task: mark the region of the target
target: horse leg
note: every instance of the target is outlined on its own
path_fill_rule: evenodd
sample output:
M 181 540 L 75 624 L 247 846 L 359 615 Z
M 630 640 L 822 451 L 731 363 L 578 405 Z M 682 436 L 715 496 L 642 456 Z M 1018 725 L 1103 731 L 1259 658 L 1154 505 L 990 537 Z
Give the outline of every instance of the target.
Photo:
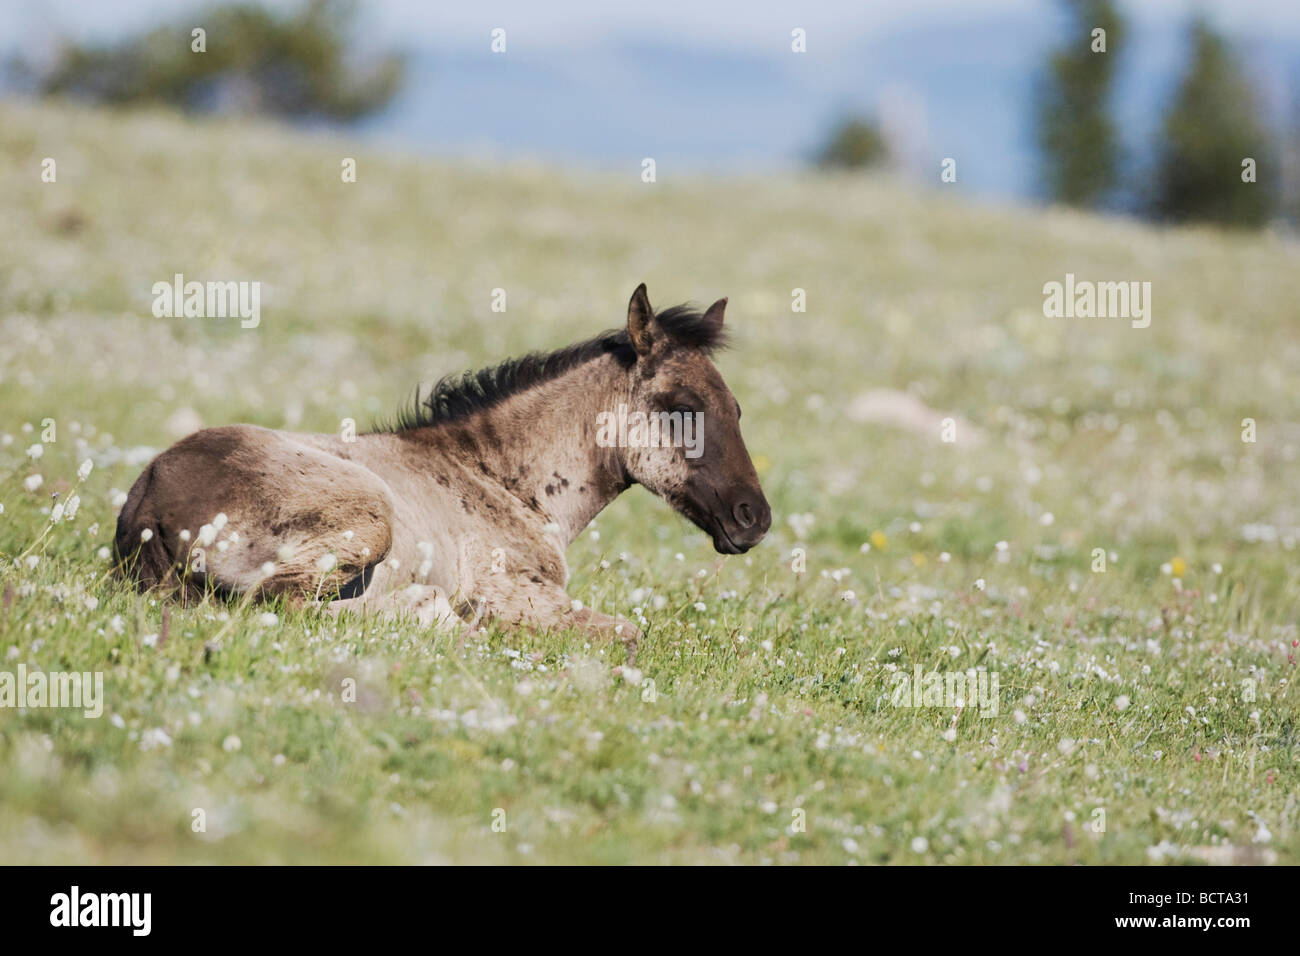
M 413 619 L 420 627 L 453 630 L 467 625 L 456 613 L 447 594 L 443 589 L 433 585 L 411 584 L 394 590 L 369 589 L 365 594 L 355 597 L 322 602 L 318 605 L 327 613 L 334 616 L 344 613 L 382 616 L 385 620 L 398 621 L 404 618 Z
M 505 628 L 528 628 L 536 630 L 561 629 L 574 629 L 602 641 L 618 638 L 625 645 L 630 663 L 634 663 L 641 632 L 632 622 L 581 607 L 575 608 L 573 601 L 561 586 L 554 584 L 539 584 L 515 577 L 513 589 L 495 588 L 482 596 L 484 617 Z

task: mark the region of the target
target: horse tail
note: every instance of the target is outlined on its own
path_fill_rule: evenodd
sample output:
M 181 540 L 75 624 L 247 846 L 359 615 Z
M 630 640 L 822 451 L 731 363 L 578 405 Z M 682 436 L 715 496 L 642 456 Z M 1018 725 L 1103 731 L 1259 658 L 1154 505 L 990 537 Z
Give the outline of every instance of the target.
M 122 577 L 133 582 L 142 591 L 175 586 L 179 582 L 176 575 L 175 556 L 169 548 L 162 527 L 153 511 L 148 505 L 148 495 L 154 479 L 155 462 L 151 462 L 132 487 L 118 517 L 113 553 L 116 572 Z

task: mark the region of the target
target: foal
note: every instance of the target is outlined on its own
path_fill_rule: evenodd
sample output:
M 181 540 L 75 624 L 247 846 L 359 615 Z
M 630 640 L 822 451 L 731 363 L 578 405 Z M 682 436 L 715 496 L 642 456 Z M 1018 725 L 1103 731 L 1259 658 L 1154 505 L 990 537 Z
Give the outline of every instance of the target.
M 710 535 L 718 553 L 741 554 L 762 540 L 772 517 L 739 430 L 740 409 L 709 356 L 723 344 L 724 298 L 702 313 L 679 306 L 655 315 L 642 283 L 630 299 L 626 327 L 547 354 L 534 354 L 477 372 L 445 378 L 392 428 L 345 439 L 330 435 L 295 434 L 248 425 L 204 429 L 157 455 L 134 484 L 118 519 L 115 548 L 119 569 L 141 587 L 329 601 L 329 609 L 412 614 L 424 625 L 493 620 L 506 626 L 575 627 L 596 635 L 617 634 L 634 649 L 638 633 L 632 624 L 583 608 L 567 596 L 565 549 L 600 511 L 627 487 L 639 482 Z M 684 427 L 651 437 L 641 421 L 687 422 L 696 424 L 698 446 L 681 448 Z M 610 430 L 611 416 L 634 425 Z

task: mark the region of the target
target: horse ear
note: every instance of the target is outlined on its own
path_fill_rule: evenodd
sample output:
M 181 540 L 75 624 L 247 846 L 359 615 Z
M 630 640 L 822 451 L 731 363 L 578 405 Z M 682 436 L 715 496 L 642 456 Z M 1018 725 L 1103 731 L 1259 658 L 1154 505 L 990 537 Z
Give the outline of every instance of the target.
M 627 328 L 630 341 L 639 356 L 645 356 L 651 351 L 652 343 L 651 325 L 655 316 L 648 300 L 645 283 L 641 283 L 634 292 L 629 303 L 628 311 Z
M 707 309 L 703 316 L 703 321 L 710 329 L 713 335 L 720 335 L 723 324 L 725 308 L 729 299 L 725 297 L 717 301 Z

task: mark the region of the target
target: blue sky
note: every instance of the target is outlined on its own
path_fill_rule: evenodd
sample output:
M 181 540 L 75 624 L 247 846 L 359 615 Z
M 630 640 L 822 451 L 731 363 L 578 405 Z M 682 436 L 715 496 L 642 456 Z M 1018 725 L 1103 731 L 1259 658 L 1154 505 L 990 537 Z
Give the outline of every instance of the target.
M 573 0 L 467 3 L 362 0 L 359 27 L 363 46 L 405 48 L 412 56 L 408 86 L 386 113 L 366 122 L 355 134 L 400 147 L 446 155 L 636 169 L 642 157 L 654 156 L 662 173 L 683 169 L 760 170 L 801 165 L 836 119 L 850 113 L 870 114 L 888 125 L 913 174 L 927 178 L 944 156 L 960 157 L 964 181 L 974 193 L 1032 199 L 1038 184 L 1031 104 L 1046 53 L 1059 41 L 1060 5 L 1050 0 L 828 0 L 784 3 L 672 0 L 615 4 Z M 1185 23 L 1199 10 L 1233 38 L 1272 118 L 1289 116 L 1300 96 L 1300 0 L 1145 0 L 1120 4 L 1131 20 L 1114 105 L 1137 177 L 1164 104 L 1182 68 Z M 0 46 L 38 57 L 52 50 L 58 37 L 102 39 L 129 34 L 164 21 L 179 21 L 204 5 L 161 0 L 0 0 Z M 507 29 L 508 56 L 491 55 L 488 34 L 494 26 Z M 790 53 L 790 29 L 807 30 L 808 54 Z
M 830 48 L 907 24 L 977 18 L 1000 13 L 1040 14 L 1053 6 L 1050 0 L 817 0 L 777 3 L 748 0 L 648 0 L 624 4 L 591 0 L 519 0 L 458 3 L 411 0 L 361 0 L 362 15 L 382 39 L 428 43 L 474 40 L 494 26 L 504 26 L 535 42 L 560 47 L 611 32 L 639 32 L 702 45 L 743 46 L 767 42 L 773 34 L 786 35 L 791 24 L 803 26 Z M 184 13 L 202 5 L 176 0 L 2 0 L 0 7 L 0 43 L 35 37 L 47 30 L 61 30 L 79 38 L 110 35 L 152 24 L 162 16 Z M 1300 35 L 1300 4 L 1292 0 L 1145 0 L 1121 4 L 1127 11 L 1152 18 L 1182 17 L 1201 9 L 1224 29 Z M 271 0 L 271 6 L 294 6 L 293 0 Z

